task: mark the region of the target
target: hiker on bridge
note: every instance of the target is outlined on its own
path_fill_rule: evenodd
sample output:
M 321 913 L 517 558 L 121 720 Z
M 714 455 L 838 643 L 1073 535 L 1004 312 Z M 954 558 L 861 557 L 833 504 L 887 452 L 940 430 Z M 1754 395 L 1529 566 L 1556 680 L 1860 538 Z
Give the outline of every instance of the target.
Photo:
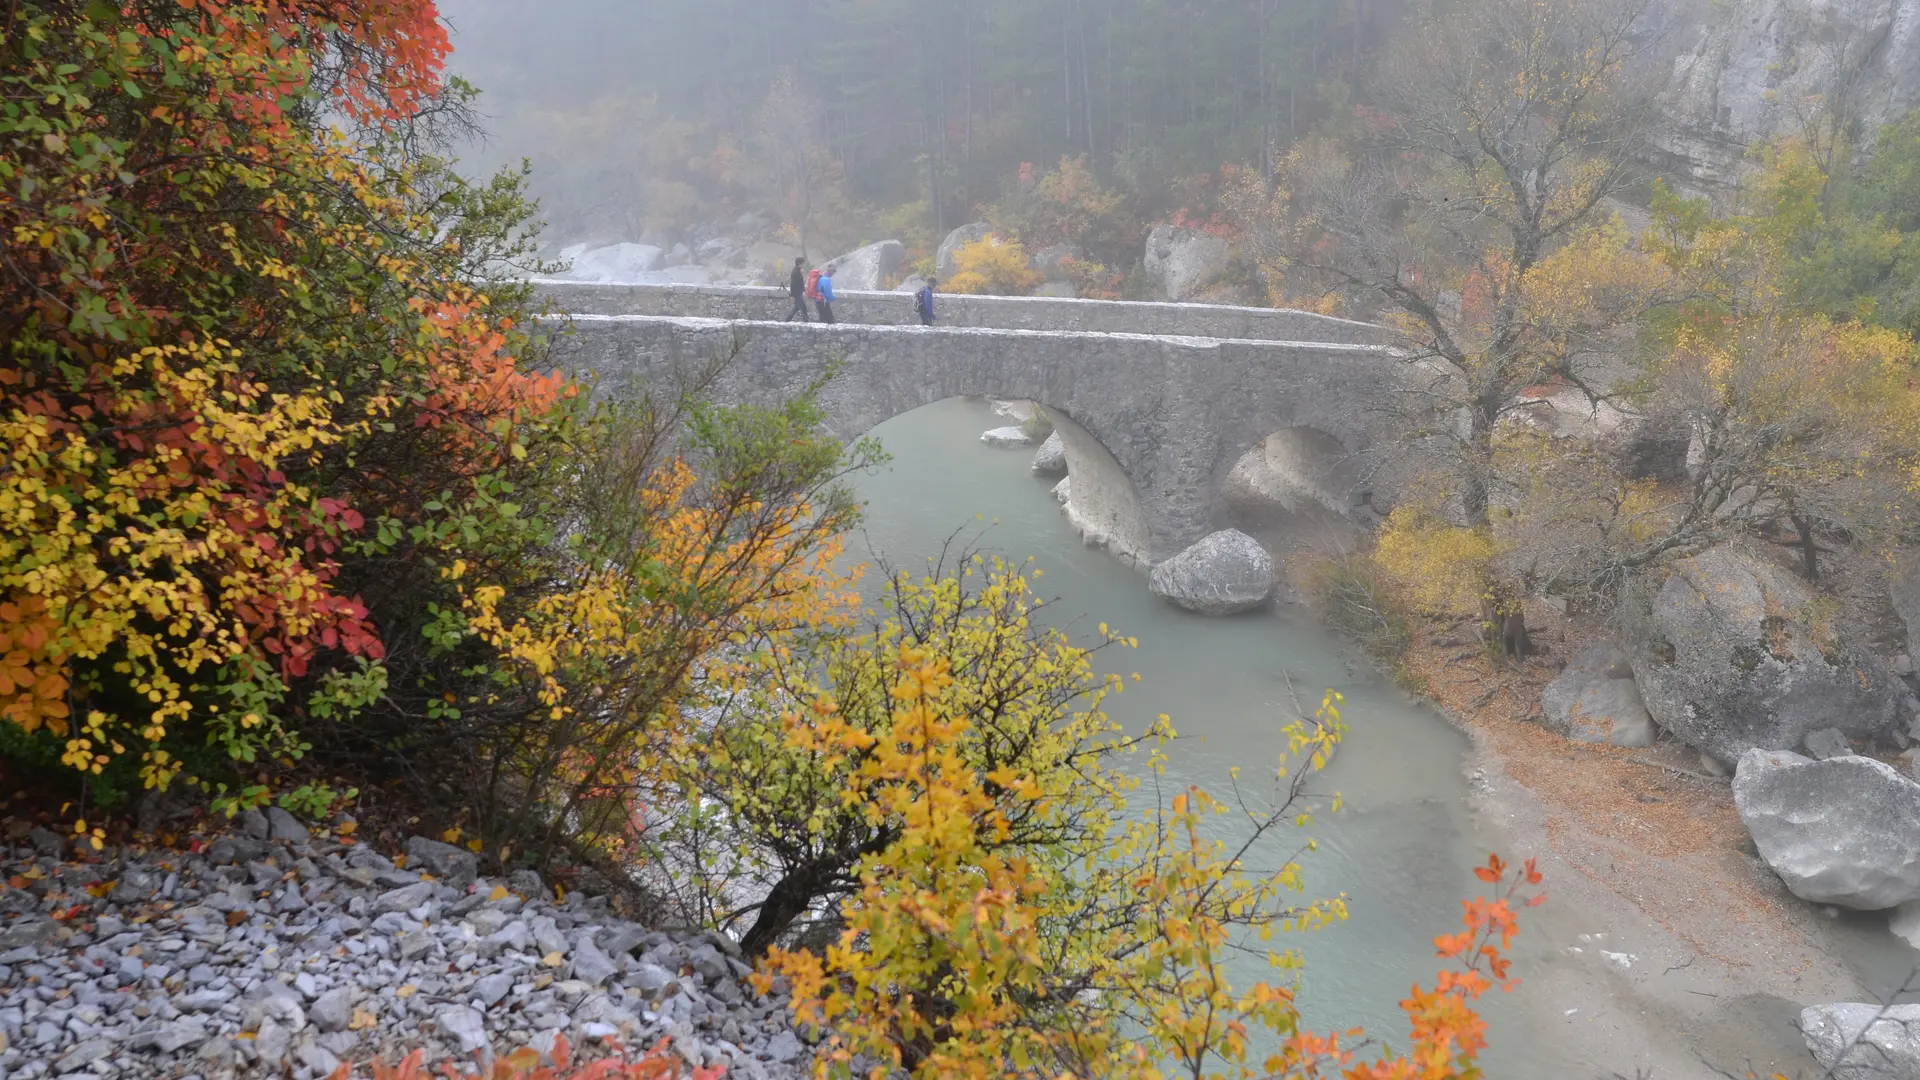
M 835 266 L 830 262 L 821 272 L 816 283 L 817 291 L 816 305 L 820 321 L 829 324 L 834 323 L 832 305 L 835 299 L 832 278 Z
M 937 278 L 928 280 L 915 295 L 915 301 L 916 311 L 923 326 L 933 326 L 935 321 L 934 304 L 934 290 L 938 283 Z
M 785 321 L 792 322 L 796 316 L 803 322 L 809 321 L 805 298 L 807 291 L 807 283 L 805 273 L 805 257 L 795 257 L 790 277 L 789 290 L 793 306 Z

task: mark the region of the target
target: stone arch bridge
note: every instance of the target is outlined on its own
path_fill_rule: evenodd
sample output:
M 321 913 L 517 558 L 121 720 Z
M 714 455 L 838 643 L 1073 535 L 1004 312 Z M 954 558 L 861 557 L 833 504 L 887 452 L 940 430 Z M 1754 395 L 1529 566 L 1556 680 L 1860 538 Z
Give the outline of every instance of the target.
M 1404 367 L 1378 327 L 1299 312 L 1186 304 L 1151 304 L 1040 298 L 940 297 L 941 326 L 912 326 L 911 297 L 897 293 L 843 293 L 833 325 L 779 322 L 789 306 L 784 290 L 709 286 L 611 286 L 542 283 L 550 308 L 571 315 L 571 330 L 553 343 L 556 362 L 608 382 L 668 383 L 719 354 L 738 352 L 715 386 L 723 400 L 775 403 L 816 380 L 831 362 L 841 366 L 821 398 L 834 433 L 850 441 L 894 416 L 953 396 L 971 395 L 1035 401 L 1047 409 L 1066 446 L 1075 523 L 1119 556 L 1149 568 L 1226 523 L 1225 497 L 1233 472 L 1251 455 L 1280 454 L 1315 501 L 1347 516 L 1371 516 L 1391 503 L 1398 473 L 1386 405 Z

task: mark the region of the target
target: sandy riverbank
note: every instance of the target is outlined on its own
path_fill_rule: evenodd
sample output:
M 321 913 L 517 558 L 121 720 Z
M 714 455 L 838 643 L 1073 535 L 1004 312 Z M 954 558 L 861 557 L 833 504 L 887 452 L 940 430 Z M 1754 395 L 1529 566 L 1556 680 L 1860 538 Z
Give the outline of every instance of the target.
M 1515 968 L 1526 987 L 1515 999 L 1530 1029 L 1552 1033 L 1548 1039 L 1584 1076 L 1688 1080 L 1755 1074 L 1814 1075 L 1816 1067 L 1795 1027 L 1801 1007 L 1820 1002 L 1868 999 L 1901 983 L 1920 956 L 1886 931 L 1883 915 L 1829 914 L 1790 895 L 1753 851 L 1725 781 L 1698 775 L 1697 758 L 1674 744 L 1638 751 L 1571 743 L 1526 720 L 1537 708 L 1539 688 L 1557 672 L 1544 660 L 1490 677 L 1477 649 L 1441 639 L 1418 642 L 1405 659 L 1434 702 L 1474 743 L 1468 762 L 1475 811 L 1512 856 L 1536 856 L 1547 879 L 1550 902 L 1526 917 Z M 1539 620 L 1554 656 L 1578 647 L 1565 627 L 1544 612 Z

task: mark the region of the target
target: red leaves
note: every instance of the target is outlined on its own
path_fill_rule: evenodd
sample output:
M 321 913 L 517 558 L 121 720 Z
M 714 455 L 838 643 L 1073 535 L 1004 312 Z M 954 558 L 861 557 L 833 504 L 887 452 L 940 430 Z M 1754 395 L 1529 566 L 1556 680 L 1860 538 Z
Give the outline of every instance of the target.
M 441 91 L 444 63 L 451 46 L 433 0 L 180 0 L 182 8 L 203 12 L 202 30 L 214 36 L 220 52 L 284 57 L 299 49 L 327 49 L 334 102 L 356 121 L 379 125 L 417 115 Z M 274 130 L 286 126 L 280 100 L 302 93 L 304 86 L 262 73 L 254 81 L 250 93 L 234 95 L 229 102 L 242 122 Z M 267 71 L 290 70 L 283 65 L 267 67 Z

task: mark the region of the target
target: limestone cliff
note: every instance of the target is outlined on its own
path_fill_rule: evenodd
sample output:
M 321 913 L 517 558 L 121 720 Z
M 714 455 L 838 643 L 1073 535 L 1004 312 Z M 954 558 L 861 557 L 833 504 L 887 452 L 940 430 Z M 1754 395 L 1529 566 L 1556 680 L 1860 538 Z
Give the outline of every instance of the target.
M 1665 120 L 1656 139 L 1665 170 L 1705 191 L 1724 188 L 1734 180 L 1747 149 L 1755 141 L 1800 130 L 1802 117 L 1818 100 L 1850 117 L 1864 137 L 1920 101 L 1920 0 L 1673 0 L 1667 50 L 1674 68 L 1665 101 Z

